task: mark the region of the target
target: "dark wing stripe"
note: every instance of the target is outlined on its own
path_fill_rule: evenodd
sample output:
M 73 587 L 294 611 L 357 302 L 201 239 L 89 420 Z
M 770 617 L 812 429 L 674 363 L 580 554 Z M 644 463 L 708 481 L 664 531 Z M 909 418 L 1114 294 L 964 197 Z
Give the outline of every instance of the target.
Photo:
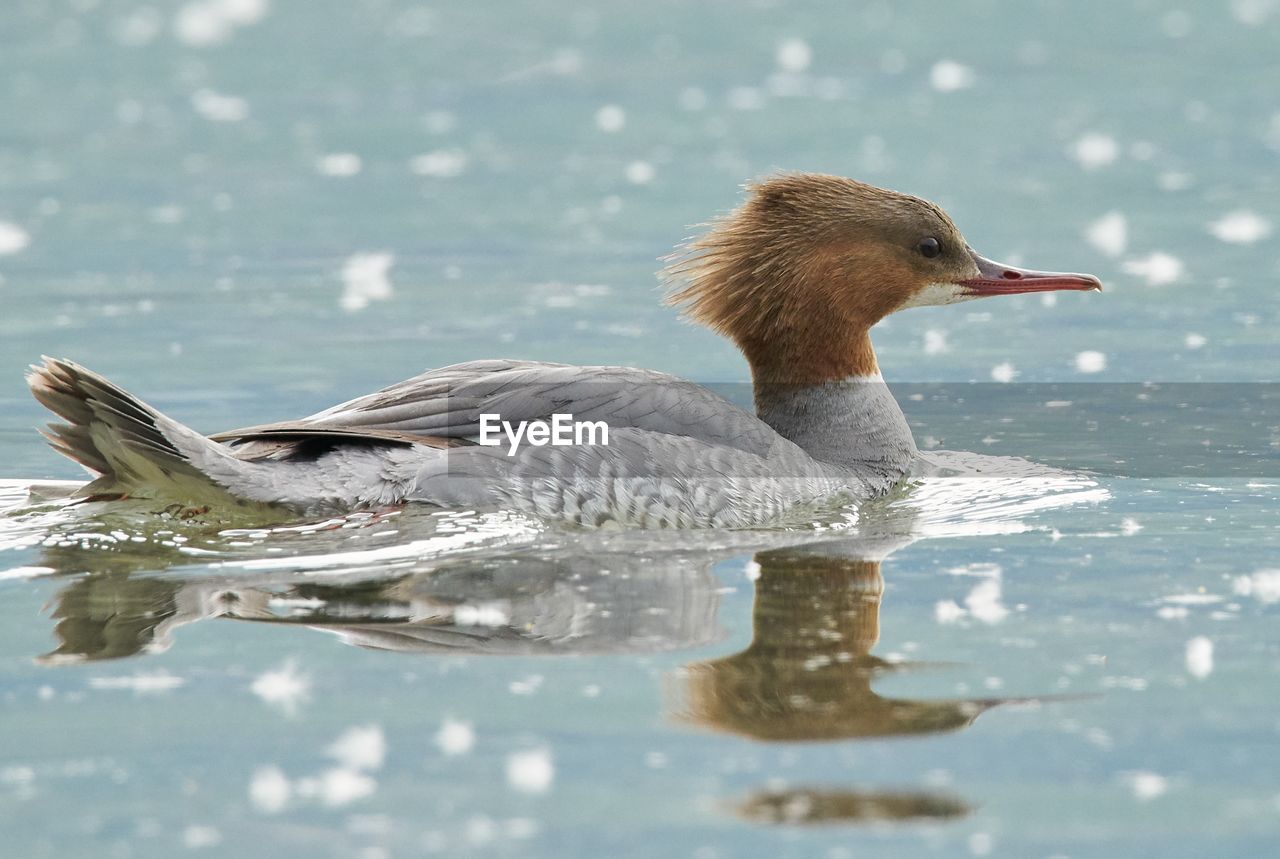
M 466 444 L 463 440 L 448 439 L 376 428 L 319 427 L 304 423 L 282 423 L 222 433 L 210 436 L 212 440 L 227 443 L 237 443 L 253 441 L 295 441 L 323 440 L 388 444 L 395 446 L 411 446 L 416 445 L 442 449 Z

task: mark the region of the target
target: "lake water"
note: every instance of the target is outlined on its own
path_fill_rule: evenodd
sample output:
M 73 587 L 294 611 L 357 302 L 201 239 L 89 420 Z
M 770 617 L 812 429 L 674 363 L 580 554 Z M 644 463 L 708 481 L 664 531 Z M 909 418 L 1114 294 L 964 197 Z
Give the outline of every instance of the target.
M 14 0 L 0 14 L 0 706 L 0 828 L 8 856 L 321 855 L 736 856 L 1260 856 L 1280 838 L 1280 360 L 1276 223 L 1280 218 L 1280 2 L 637 3 L 630 4 Z M 740 183 L 774 169 L 827 170 L 929 197 L 948 209 L 976 249 L 999 260 L 1099 274 L 1107 291 L 914 310 L 877 327 L 879 357 L 924 446 L 1023 457 L 1053 466 L 1020 478 L 928 480 L 819 528 L 699 534 L 587 533 L 494 512 L 408 509 L 315 522 L 221 522 L 213 514 L 183 519 L 141 505 L 88 509 L 66 502 L 82 472 L 47 448 L 34 430 L 46 417 L 22 384 L 23 367 L 43 353 L 74 358 L 202 431 L 299 416 L 434 366 L 491 356 L 648 366 L 742 393 L 747 368 L 731 346 L 659 306 L 655 261 L 710 216 L 735 204 Z

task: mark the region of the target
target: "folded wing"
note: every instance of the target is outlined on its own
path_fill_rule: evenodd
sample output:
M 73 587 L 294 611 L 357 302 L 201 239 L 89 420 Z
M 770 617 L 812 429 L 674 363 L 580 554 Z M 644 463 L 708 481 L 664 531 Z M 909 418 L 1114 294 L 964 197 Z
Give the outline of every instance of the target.
M 292 453 L 302 444 L 364 443 L 450 447 L 474 444 L 481 434 L 481 415 L 495 415 L 514 424 L 524 421 L 546 421 L 556 414 L 568 414 L 576 421 L 604 421 L 612 429 L 624 427 L 690 439 L 766 456 L 779 437 L 755 416 L 702 386 L 660 372 L 622 367 L 587 367 L 526 361 L 486 360 L 463 363 L 430 371 L 300 420 L 252 427 L 217 434 L 211 438 L 236 445 L 241 456 L 252 458 Z

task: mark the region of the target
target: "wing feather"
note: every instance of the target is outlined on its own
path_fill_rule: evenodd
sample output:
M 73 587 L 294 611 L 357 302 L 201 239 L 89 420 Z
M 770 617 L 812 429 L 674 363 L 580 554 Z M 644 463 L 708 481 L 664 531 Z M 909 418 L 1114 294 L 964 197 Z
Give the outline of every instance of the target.
M 244 428 L 214 435 L 213 439 L 236 444 L 260 441 L 297 441 L 307 437 L 444 446 L 478 439 L 482 414 L 495 414 L 510 422 L 550 420 L 553 414 L 569 414 L 577 421 L 604 421 L 611 429 L 630 428 L 689 438 L 765 456 L 778 438 L 772 429 L 748 412 L 702 386 L 663 373 L 635 368 L 576 366 L 534 361 L 473 361 L 430 371 L 298 421 Z

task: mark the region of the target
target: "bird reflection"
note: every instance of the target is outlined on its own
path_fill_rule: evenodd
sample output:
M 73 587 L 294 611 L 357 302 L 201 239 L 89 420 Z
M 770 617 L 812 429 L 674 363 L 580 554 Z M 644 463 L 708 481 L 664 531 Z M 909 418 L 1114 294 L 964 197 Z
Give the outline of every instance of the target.
M 441 566 L 427 573 L 407 576 L 393 583 L 356 590 L 348 586 L 309 586 L 292 589 L 299 604 L 278 620 L 326 629 L 350 644 L 378 650 L 424 653 L 479 653 L 501 655 L 643 653 L 683 649 L 709 643 L 722 636 L 716 620 L 720 600 L 717 581 L 705 559 L 676 554 L 653 559 L 624 555 L 545 557 L 518 555 L 492 557 Z
M 105 570 L 76 578 L 56 595 L 52 611 L 59 646 L 41 659 L 54 662 L 112 659 L 162 651 L 171 645 L 175 628 L 214 617 L 306 627 L 335 633 L 347 644 L 383 651 L 422 654 L 548 655 L 650 653 L 706 646 L 722 637 L 717 621 L 723 591 L 712 565 L 739 551 L 698 548 L 640 553 L 567 540 L 551 547 L 426 562 L 390 570 L 362 570 L 319 578 L 290 571 L 205 577 L 139 574 L 123 557 L 113 557 Z M 689 664 L 668 678 L 676 721 L 764 742 L 828 741 L 926 735 L 963 729 L 988 709 L 1022 698 L 905 699 L 880 696 L 872 687 L 880 677 L 929 664 L 891 661 L 872 655 L 880 636 L 880 609 L 884 586 L 880 560 L 911 541 L 910 535 L 806 543 L 756 551 L 750 569 L 755 577 L 751 644 L 740 652 Z M 962 817 L 971 810 L 963 801 L 939 791 L 870 791 L 828 786 L 771 786 L 738 799 L 728 807 L 738 817 L 757 823 L 795 825 Z
M 753 637 L 749 648 L 729 656 L 690 665 L 683 672 L 685 708 L 680 717 L 705 727 L 764 741 L 828 740 L 926 734 L 955 730 L 971 724 L 981 713 L 1013 698 L 914 700 L 882 697 L 873 691 L 872 682 L 883 675 L 922 666 L 917 663 L 888 661 L 870 654 L 879 637 L 879 613 L 884 584 L 879 560 L 866 560 L 864 543 L 855 542 L 757 552 L 755 562 L 758 572 L 753 613 Z
M 48 664 L 70 663 L 121 658 L 165 652 L 173 645 L 173 633 L 178 627 L 208 618 L 227 617 L 270 619 L 272 592 L 261 588 L 238 588 L 219 581 L 142 576 L 115 569 L 106 572 L 79 577 L 58 592 L 49 611 L 55 622 L 56 648 L 36 660 Z
M 658 558 L 590 556 L 550 557 L 507 555 L 440 563 L 408 573 L 334 581 L 300 579 L 292 574 L 262 574 L 241 578 L 215 577 L 138 576 L 116 569 L 77 578 L 56 594 L 51 611 L 59 646 L 40 659 L 47 662 L 91 661 L 161 652 L 171 647 L 175 628 L 212 617 L 302 626 L 334 633 L 346 643 L 370 649 L 414 653 L 469 653 L 502 655 L 648 653 L 687 648 L 709 643 L 722 637 L 716 619 L 720 601 L 719 584 L 704 556 L 673 554 Z
M 806 824 L 873 822 L 918 819 L 946 819 L 963 817 L 971 812 L 971 807 L 957 798 L 941 793 L 898 791 L 861 791 L 823 788 L 797 788 L 788 790 L 765 790 L 754 793 L 732 807 L 733 811 L 743 818 L 756 823 L 801 825 Z
M 879 557 L 893 547 L 846 540 L 822 545 L 757 552 L 752 569 L 757 573 L 750 646 L 735 654 L 686 666 L 677 681 L 685 701 L 677 718 L 720 732 L 766 741 L 825 741 L 933 734 L 963 729 L 990 708 L 1019 698 L 914 700 L 882 697 L 871 688 L 877 678 L 925 664 L 887 661 L 870 653 L 880 638 L 880 608 L 884 585 Z M 940 791 L 871 791 L 829 787 L 760 788 L 729 807 L 736 815 L 755 823 L 795 825 L 953 819 L 969 814 L 970 805 Z

